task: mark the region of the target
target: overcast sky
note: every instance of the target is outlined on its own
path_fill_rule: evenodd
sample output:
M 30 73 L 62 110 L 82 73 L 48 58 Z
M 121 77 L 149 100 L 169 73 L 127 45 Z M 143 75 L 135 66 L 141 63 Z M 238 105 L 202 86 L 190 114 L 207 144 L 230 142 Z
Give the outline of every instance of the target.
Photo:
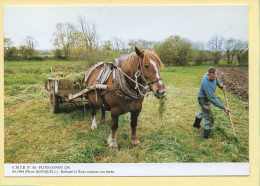
M 239 39 L 244 41 L 248 41 L 248 6 L 244 5 L 215 6 L 17 6 L 4 8 L 4 37 L 12 39 L 16 46 L 20 45 L 26 36 L 33 36 L 38 43 L 37 49 L 52 49 L 53 45 L 51 40 L 56 29 L 55 25 L 59 22 L 69 22 L 78 27 L 79 17 L 83 17 L 88 21 L 96 24 L 97 32 L 100 40 L 110 40 L 115 36 L 123 40 L 136 39 L 143 39 L 155 41 L 161 41 L 172 35 L 179 35 L 190 40 L 195 41 L 207 42 L 214 35 L 221 35 L 226 38 L 230 38 Z

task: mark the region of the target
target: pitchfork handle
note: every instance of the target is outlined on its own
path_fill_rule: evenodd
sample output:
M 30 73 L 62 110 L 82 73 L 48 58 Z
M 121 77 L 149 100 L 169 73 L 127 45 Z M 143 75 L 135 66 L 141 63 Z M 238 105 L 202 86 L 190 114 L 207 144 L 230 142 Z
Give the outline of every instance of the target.
M 228 114 L 229 116 L 229 120 L 232 127 L 233 133 L 235 137 L 235 138 L 237 142 L 237 138 L 235 129 L 232 121 L 231 115 L 230 111 Z M 227 101 L 226 92 L 227 91 L 223 90 L 224 94 L 225 101 L 228 108 L 229 108 L 228 99 Z

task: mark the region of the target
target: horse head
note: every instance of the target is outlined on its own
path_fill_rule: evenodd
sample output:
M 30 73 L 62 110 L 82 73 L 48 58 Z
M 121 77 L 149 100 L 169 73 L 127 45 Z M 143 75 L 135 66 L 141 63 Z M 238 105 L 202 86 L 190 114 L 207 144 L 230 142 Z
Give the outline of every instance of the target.
M 151 51 L 147 50 L 142 51 L 135 47 L 135 51 L 136 53 L 139 57 L 140 61 L 140 65 L 141 69 L 144 79 L 145 83 L 149 86 L 150 90 L 152 90 L 154 94 L 157 98 L 162 98 L 164 97 L 166 92 L 164 83 L 163 83 L 159 70 L 163 65 L 160 59 L 156 54 L 155 51 Z

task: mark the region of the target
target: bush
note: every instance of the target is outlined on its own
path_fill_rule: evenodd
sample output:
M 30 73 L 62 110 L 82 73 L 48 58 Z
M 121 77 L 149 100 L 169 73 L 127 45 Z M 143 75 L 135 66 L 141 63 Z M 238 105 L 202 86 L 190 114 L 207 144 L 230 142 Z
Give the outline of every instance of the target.
M 44 58 L 39 56 L 35 56 L 31 58 L 31 60 L 42 61 L 43 59 Z
M 53 51 L 54 54 L 54 58 L 60 60 L 66 59 L 65 58 L 65 56 L 63 56 L 63 51 L 61 49 L 57 49 Z
M 11 47 L 9 48 L 5 48 L 4 55 L 4 59 L 7 60 L 17 60 L 18 58 L 18 49 L 15 47 Z
M 164 64 L 171 65 L 176 65 L 178 66 L 183 65 L 187 65 L 192 56 L 192 46 L 191 42 L 178 36 L 171 36 L 161 43 L 158 43 L 155 45 L 156 51 L 159 57 L 160 57 Z
M 240 66 L 248 65 L 248 50 L 241 52 L 237 54 L 237 58 Z
M 199 52 L 195 59 L 195 64 L 197 65 L 201 65 L 202 63 L 207 61 L 208 59 L 205 53 L 205 51 L 199 51 Z
M 21 45 L 19 48 L 19 53 L 21 57 L 22 60 L 33 60 L 37 55 L 37 51 L 33 48 L 27 47 L 29 46 Z

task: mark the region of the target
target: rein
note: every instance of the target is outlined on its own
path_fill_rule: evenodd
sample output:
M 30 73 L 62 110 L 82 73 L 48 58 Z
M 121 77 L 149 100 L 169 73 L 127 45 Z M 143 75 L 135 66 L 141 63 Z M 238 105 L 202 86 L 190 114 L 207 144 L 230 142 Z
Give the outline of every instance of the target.
M 139 93 L 143 96 L 144 96 L 150 91 L 148 85 L 144 86 L 142 84 L 138 83 L 138 80 L 137 80 L 140 75 L 140 70 L 138 73 L 138 70 L 135 74 L 135 80 L 130 77 L 124 72 L 122 71 L 120 67 L 116 65 L 117 69 L 122 73 L 130 80 L 136 84 L 135 89 L 138 89 Z M 142 93 L 139 88 L 139 86 L 140 86 L 146 90 L 145 94 L 142 94 Z

